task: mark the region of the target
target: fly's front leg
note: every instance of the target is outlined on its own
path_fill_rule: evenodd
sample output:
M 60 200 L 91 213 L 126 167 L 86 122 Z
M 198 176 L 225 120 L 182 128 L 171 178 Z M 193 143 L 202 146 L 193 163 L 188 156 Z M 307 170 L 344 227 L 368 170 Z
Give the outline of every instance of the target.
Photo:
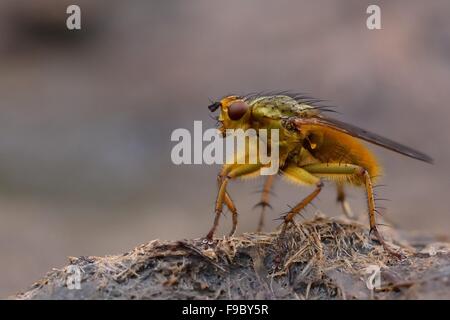
M 263 228 L 264 224 L 265 212 L 266 207 L 272 208 L 271 207 L 269 203 L 269 199 L 270 191 L 273 185 L 276 175 L 272 175 L 267 177 L 263 187 L 261 199 L 261 201 L 254 207 L 261 206 L 261 210 L 259 224 L 258 222 L 257 232 L 261 232 Z
M 206 237 L 206 241 L 212 241 L 215 232 L 218 226 L 223 207 L 224 202 L 227 202 L 227 196 L 226 188 L 229 180 L 252 173 L 260 169 L 263 166 L 259 164 L 234 164 L 229 166 L 224 166 L 224 167 L 219 177 L 220 181 L 219 189 L 216 200 L 215 209 L 215 217 L 213 225 Z M 234 213 L 232 233 L 236 229 L 237 221 L 237 213 L 235 216 Z M 232 203 L 231 199 L 228 195 L 231 204 Z
M 232 199 L 228 193 L 229 192 L 225 192 L 224 199 L 224 201 L 230 211 L 231 211 L 232 215 L 232 228 L 229 234 L 230 237 L 233 236 L 236 230 L 237 224 L 237 217 L 238 215 L 236 207 Z M 217 178 L 218 182 L 219 190 L 220 188 L 222 183 L 223 177 L 220 173 Z
M 372 181 L 369 172 L 364 168 L 360 166 L 351 164 L 337 164 L 329 163 L 325 164 L 321 163 L 322 164 L 314 164 L 302 167 L 304 169 L 313 174 L 326 176 L 327 174 L 334 175 L 344 175 L 343 179 L 345 179 L 347 175 L 348 181 L 355 181 L 355 179 L 363 183 L 366 191 L 370 229 L 370 233 L 373 233 L 386 251 L 394 256 L 401 257 L 401 254 L 394 251 L 388 246 L 379 232 L 376 224 L 375 213 L 376 212 L 375 205 Z

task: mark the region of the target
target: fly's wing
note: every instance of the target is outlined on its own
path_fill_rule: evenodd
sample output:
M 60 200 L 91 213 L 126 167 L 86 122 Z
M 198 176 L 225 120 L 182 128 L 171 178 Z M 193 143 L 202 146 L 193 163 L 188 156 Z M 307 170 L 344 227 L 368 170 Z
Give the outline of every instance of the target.
M 427 155 L 421 152 L 376 134 L 344 122 L 330 118 L 320 117 L 314 117 L 312 118 L 297 118 L 293 119 L 293 123 L 300 129 L 302 125 L 308 125 L 323 126 L 329 128 L 331 128 L 349 135 L 366 141 L 404 155 L 409 157 L 429 163 L 433 163 L 433 159 Z

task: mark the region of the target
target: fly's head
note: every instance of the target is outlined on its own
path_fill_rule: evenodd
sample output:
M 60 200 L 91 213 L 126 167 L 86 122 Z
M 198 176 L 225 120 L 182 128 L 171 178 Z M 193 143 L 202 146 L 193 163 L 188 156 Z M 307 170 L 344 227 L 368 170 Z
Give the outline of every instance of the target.
M 248 128 L 251 114 L 251 109 L 249 105 L 242 97 L 231 95 L 223 98 L 219 101 L 215 102 L 208 106 L 208 108 L 212 113 L 219 109 L 219 116 L 216 118 L 219 124 L 219 130 L 224 137 L 227 129 L 244 129 Z

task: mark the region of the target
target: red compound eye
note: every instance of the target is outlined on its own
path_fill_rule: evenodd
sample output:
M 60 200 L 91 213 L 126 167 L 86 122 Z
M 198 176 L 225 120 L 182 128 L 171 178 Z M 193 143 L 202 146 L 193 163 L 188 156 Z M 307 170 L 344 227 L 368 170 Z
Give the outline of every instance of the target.
M 233 102 L 228 108 L 228 114 L 231 120 L 238 120 L 242 118 L 247 111 L 249 107 L 248 104 L 243 101 L 235 101 L 237 102 Z

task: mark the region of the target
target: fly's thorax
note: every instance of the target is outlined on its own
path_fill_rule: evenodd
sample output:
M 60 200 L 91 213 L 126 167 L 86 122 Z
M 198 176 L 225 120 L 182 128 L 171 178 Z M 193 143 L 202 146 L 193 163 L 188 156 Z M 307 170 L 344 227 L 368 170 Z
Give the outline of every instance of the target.
M 291 97 L 283 95 L 277 95 L 275 96 L 271 96 L 259 97 L 248 102 L 252 109 L 253 117 L 258 118 L 268 118 L 280 120 L 280 119 L 292 117 L 310 117 L 318 114 L 318 110 L 315 108 L 305 103 L 303 103 Z

